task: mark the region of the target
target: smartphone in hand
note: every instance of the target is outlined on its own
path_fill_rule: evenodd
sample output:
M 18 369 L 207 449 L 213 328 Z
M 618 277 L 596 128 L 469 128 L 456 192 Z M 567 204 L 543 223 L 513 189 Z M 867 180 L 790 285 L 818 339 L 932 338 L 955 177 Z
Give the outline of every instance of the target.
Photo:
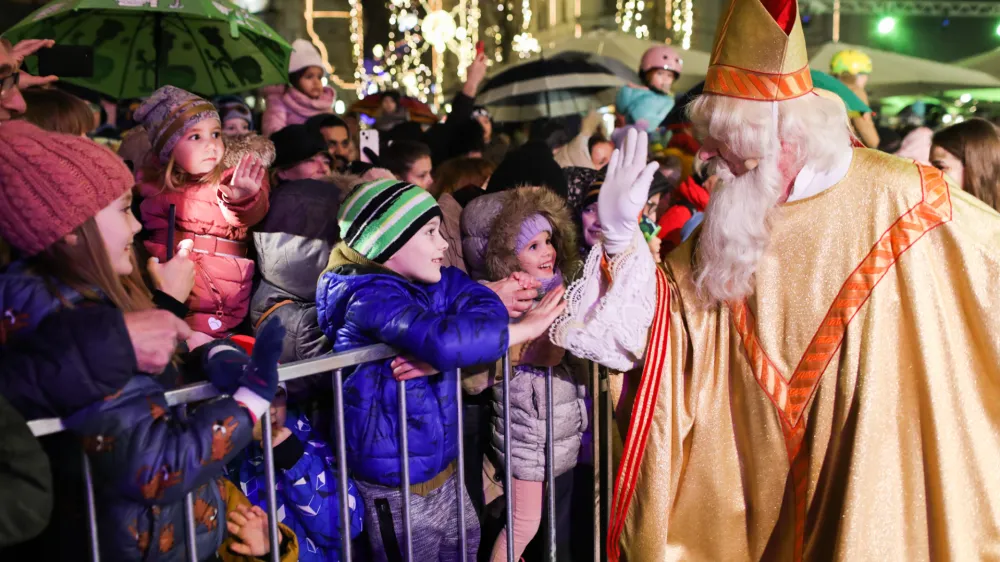
M 37 52 L 38 70 L 36 75 L 41 76 L 55 75 L 64 78 L 92 78 L 94 73 L 93 46 L 61 45 L 57 44 Z
M 360 130 L 360 144 L 359 149 L 361 160 L 366 163 L 375 164 L 370 155 L 379 156 L 379 131 L 374 129 Z

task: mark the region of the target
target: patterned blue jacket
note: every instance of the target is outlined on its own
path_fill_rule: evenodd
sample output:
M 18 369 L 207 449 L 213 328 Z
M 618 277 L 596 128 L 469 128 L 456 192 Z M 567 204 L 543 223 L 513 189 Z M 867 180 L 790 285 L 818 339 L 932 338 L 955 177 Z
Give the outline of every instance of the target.
M 462 428 L 457 427 L 457 369 L 497 361 L 508 347 L 508 313 L 497 296 L 455 267 L 442 268 L 442 280 L 431 285 L 412 283 L 386 269 L 353 265 L 341 265 L 321 276 L 317 292 L 318 324 L 339 352 L 383 342 L 438 368 L 443 373 L 406 381 L 408 437 L 411 485 L 428 481 L 457 459 L 457 442 Z M 344 379 L 345 426 L 349 468 L 357 479 L 387 487 L 397 487 L 402 483 L 398 423 L 397 382 L 393 379 L 389 359 L 360 365 Z
M 186 561 L 184 495 L 193 491 L 196 545 L 200 558 L 212 556 L 226 537 L 226 504 L 220 487 L 225 464 L 250 441 L 253 423 L 249 412 L 229 396 L 207 401 L 186 413 L 169 408 L 163 393 L 183 381 L 182 374 L 172 365 L 163 373 L 153 377 L 136 371 L 119 390 L 86 405 L 63 419 L 68 432 L 80 438 L 93 472 L 101 560 L 116 561 L 153 560 L 160 562 Z M 90 299 L 67 287 L 55 287 L 58 297 L 50 291 L 50 284 L 20 267 L 12 266 L 0 276 L 0 308 L 23 320 L 24 327 L 6 345 L 19 346 L 18 335 L 29 334 L 47 316 L 60 309 L 66 301 L 76 306 L 115 310 L 113 306 L 96 292 Z M 120 339 L 109 339 L 98 349 L 88 349 L 85 355 L 62 353 L 51 358 L 67 381 L 74 373 L 82 377 L 95 366 L 94 355 L 117 353 Z M 110 326 L 92 326 L 93 332 L 104 333 L 114 329 Z M 187 370 L 199 368 L 200 361 L 183 362 Z M 75 388 L 69 385 L 63 392 L 73 394 Z M 87 547 L 81 543 L 78 553 Z
M 285 425 L 293 434 L 274 449 L 276 468 L 276 491 L 278 520 L 293 530 L 298 538 L 300 562 L 335 562 L 340 560 L 341 543 L 339 493 L 335 458 L 329 446 L 314 432 L 305 416 L 289 410 Z M 230 463 L 227 470 L 229 478 L 238 485 L 253 504 L 265 508 L 267 496 L 263 451 L 259 443 L 255 441 Z M 353 481 L 348 480 L 348 503 L 351 514 L 351 537 L 355 538 L 360 534 L 363 524 L 363 503 Z

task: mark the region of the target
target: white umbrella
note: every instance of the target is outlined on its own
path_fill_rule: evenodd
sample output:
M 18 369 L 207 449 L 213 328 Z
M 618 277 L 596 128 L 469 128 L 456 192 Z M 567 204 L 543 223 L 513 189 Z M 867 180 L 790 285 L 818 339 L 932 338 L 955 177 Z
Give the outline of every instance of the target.
M 928 94 L 949 90 L 972 88 L 991 88 L 1000 87 L 1000 80 L 982 71 L 905 55 L 842 43 L 827 43 L 815 49 L 810 59 L 810 67 L 814 69 L 829 72 L 831 59 L 839 52 L 848 49 L 861 51 L 871 57 L 873 65 L 873 72 L 866 87 L 872 97 Z

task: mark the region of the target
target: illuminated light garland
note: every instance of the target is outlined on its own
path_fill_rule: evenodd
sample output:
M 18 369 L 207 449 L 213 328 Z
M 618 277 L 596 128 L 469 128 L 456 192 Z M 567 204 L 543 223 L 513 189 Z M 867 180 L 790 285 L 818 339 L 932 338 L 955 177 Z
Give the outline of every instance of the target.
M 683 12 L 683 23 L 681 28 L 682 34 L 682 48 L 685 50 L 689 50 L 691 46 L 691 40 L 693 32 L 693 0 L 682 0 L 684 5 Z
M 467 67 L 473 62 L 476 52 L 476 44 L 480 38 L 480 22 L 482 14 L 477 0 L 458 0 L 451 10 L 442 9 L 443 0 L 388 0 L 390 29 L 387 42 L 373 48 L 371 53 L 375 61 L 370 75 L 363 75 L 364 91 L 371 92 L 402 87 L 405 94 L 440 107 L 444 101 L 444 80 L 446 72 L 446 53 L 450 51 L 458 60 L 458 67 L 455 71 L 460 80 L 465 80 Z M 499 26 L 492 33 L 486 31 L 487 36 L 500 35 Z
M 619 0 L 617 5 L 618 9 L 616 16 L 616 20 L 619 24 L 621 30 L 627 33 L 630 32 L 640 39 L 649 38 L 649 26 L 641 23 L 647 4 L 644 0 Z
M 355 72 L 355 81 L 347 82 L 334 73 L 335 69 L 329 61 L 328 51 L 325 44 L 315 32 L 315 19 L 344 19 L 351 18 L 351 27 L 352 41 L 355 37 L 354 11 L 353 6 L 350 13 L 338 11 L 315 11 L 314 6 L 314 0 L 305 0 L 305 8 L 303 13 L 306 23 L 306 30 L 313 45 L 317 47 L 324 65 L 324 69 L 329 75 L 333 82 L 343 89 L 358 89 L 362 86 Z M 355 49 L 354 53 L 354 59 L 360 66 L 360 52 Z M 352 7 L 356 2 L 360 11 L 360 0 L 351 0 Z M 360 36 L 360 26 L 357 33 Z
M 354 73 L 355 85 L 355 91 L 360 97 L 362 94 L 363 78 L 365 74 L 363 58 L 364 41 L 363 28 L 363 9 L 361 0 L 349 0 L 351 23 L 350 34 L 352 45 L 352 54 L 356 65 Z
M 521 32 L 515 35 L 512 39 L 511 47 L 513 51 L 517 53 L 520 58 L 528 58 L 537 53 L 542 52 L 538 41 L 529 31 L 530 24 L 533 16 L 531 8 L 530 0 L 522 0 L 521 7 Z M 508 12 L 508 21 L 513 21 L 513 15 Z

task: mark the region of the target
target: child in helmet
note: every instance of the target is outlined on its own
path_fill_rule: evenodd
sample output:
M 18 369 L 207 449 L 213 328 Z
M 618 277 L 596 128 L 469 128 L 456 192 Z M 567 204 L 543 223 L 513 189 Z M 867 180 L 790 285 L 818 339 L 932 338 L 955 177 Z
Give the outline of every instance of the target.
M 670 92 L 672 85 L 680 76 L 683 66 L 683 61 L 675 49 L 667 45 L 657 45 L 645 51 L 640 64 L 640 76 L 643 86 L 630 84 L 620 89 L 616 98 L 617 111 L 625 116 L 627 124 L 634 124 L 644 121 L 646 125 L 646 130 L 651 133 L 657 130 L 666 116 L 675 104 L 674 96 Z
M 865 88 L 873 69 L 872 60 L 868 55 L 858 50 L 848 49 L 836 53 L 831 60 L 831 74 L 837 78 L 851 89 L 865 104 L 869 103 Z M 881 142 L 875 126 L 872 113 L 862 113 L 850 110 L 849 115 L 853 129 L 863 144 L 869 148 L 877 148 Z

